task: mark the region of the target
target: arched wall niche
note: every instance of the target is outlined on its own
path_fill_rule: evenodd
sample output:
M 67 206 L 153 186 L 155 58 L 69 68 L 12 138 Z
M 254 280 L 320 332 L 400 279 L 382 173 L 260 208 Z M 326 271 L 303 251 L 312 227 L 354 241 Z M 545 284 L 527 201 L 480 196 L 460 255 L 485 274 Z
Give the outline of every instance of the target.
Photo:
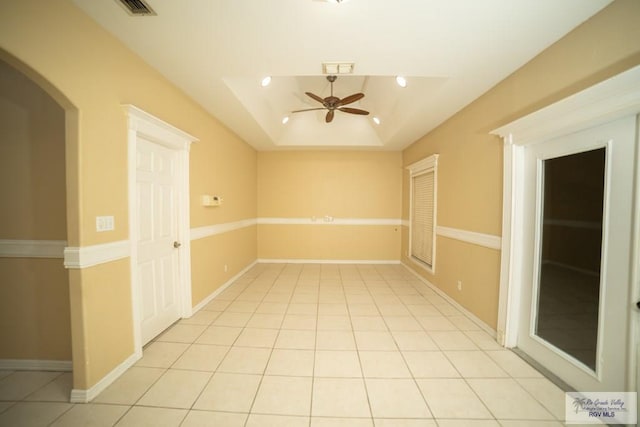
M 0 60 L 5 62 L 23 74 L 44 91 L 65 111 L 65 150 L 66 192 L 67 230 L 67 246 L 78 246 L 80 239 L 79 214 L 79 111 L 66 96 L 38 72 L 5 50 L 0 47 Z
M 8 330 L 0 330 L 3 341 L 3 352 L 0 356 L 0 365 L 10 369 L 34 369 L 74 371 L 74 381 L 82 385 L 86 376 L 84 344 L 85 340 L 80 290 L 81 276 L 78 271 L 65 270 L 63 260 L 64 247 L 79 245 L 80 238 L 79 215 L 80 210 L 79 189 L 80 185 L 79 146 L 79 111 L 64 94 L 36 70 L 9 52 L 0 48 L 0 61 L 30 82 L 50 98 L 48 102 L 57 104 L 62 112 L 58 125 L 63 135 L 57 138 L 56 147 L 64 146 L 64 157 L 54 161 L 63 163 L 62 179 L 56 180 L 56 185 L 64 187 L 64 231 L 53 233 L 55 241 L 46 235 L 20 236 L 0 236 L 2 254 L 0 258 L 0 273 L 12 283 L 5 291 L 11 293 L 1 298 L 12 307 L 2 310 L 7 321 L 2 323 L 11 326 Z M 10 204 L 5 204 L 5 208 L 11 208 Z M 58 163 L 57 170 L 62 168 Z

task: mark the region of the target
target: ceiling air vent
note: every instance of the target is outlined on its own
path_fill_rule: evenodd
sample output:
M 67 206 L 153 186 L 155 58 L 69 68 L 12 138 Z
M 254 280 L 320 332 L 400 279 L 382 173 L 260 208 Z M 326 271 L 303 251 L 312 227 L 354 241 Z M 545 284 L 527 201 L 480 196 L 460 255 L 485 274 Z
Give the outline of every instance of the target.
M 125 8 L 130 15 L 135 16 L 153 16 L 157 15 L 155 11 L 148 5 L 146 1 L 142 0 L 115 0 Z

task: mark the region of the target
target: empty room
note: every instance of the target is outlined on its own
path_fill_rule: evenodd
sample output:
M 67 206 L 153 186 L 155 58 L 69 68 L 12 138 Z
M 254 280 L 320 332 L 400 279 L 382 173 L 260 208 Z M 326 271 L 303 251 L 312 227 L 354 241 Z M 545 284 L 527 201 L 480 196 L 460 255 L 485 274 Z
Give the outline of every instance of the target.
M 640 3 L 636 0 L 126 0 L 0 0 L 0 426 L 431 426 L 510 427 L 637 423 L 640 344 Z

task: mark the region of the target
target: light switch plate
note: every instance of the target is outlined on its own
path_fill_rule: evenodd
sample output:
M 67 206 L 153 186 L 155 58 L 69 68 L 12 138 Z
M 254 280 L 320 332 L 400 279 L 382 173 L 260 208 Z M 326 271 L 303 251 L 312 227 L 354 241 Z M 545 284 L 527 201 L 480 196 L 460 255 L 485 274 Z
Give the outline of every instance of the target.
M 97 216 L 96 219 L 96 231 L 99 232 L 110 231 L 114 230 L 114 217 L 112 216 Z
M 203 195 L 202 198 L 202 205 L 205 206 L 219 206 L 222 204 L 223 200 L 221 197 L 214 195 Z

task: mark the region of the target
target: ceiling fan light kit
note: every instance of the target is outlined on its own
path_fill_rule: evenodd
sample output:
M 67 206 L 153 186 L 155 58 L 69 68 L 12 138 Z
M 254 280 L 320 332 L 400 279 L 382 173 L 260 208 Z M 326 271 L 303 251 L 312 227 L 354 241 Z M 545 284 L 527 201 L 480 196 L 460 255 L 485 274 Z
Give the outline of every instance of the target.
M 336 111 L 359 115 L 369 115 L 368 111 L 356 108 L 346 107 L 344 106 L 360 100 L 366 96 L 362 93 L 356 93 L 341 99 L 333 95 L 333 83 L 337 80 L 337 75 L 330 75 L 326 77 L 331 86 L 331 92 L 330 96 L 323 98 L 310 92 L 305 92 L 305 94 L 314 100 L 322 104 L 322 107 L 299 110 L 292 111 L 292 113 L 296 113 L 309 111 L 328 110 L 324 121 L 329 124 L 333 119 Z

